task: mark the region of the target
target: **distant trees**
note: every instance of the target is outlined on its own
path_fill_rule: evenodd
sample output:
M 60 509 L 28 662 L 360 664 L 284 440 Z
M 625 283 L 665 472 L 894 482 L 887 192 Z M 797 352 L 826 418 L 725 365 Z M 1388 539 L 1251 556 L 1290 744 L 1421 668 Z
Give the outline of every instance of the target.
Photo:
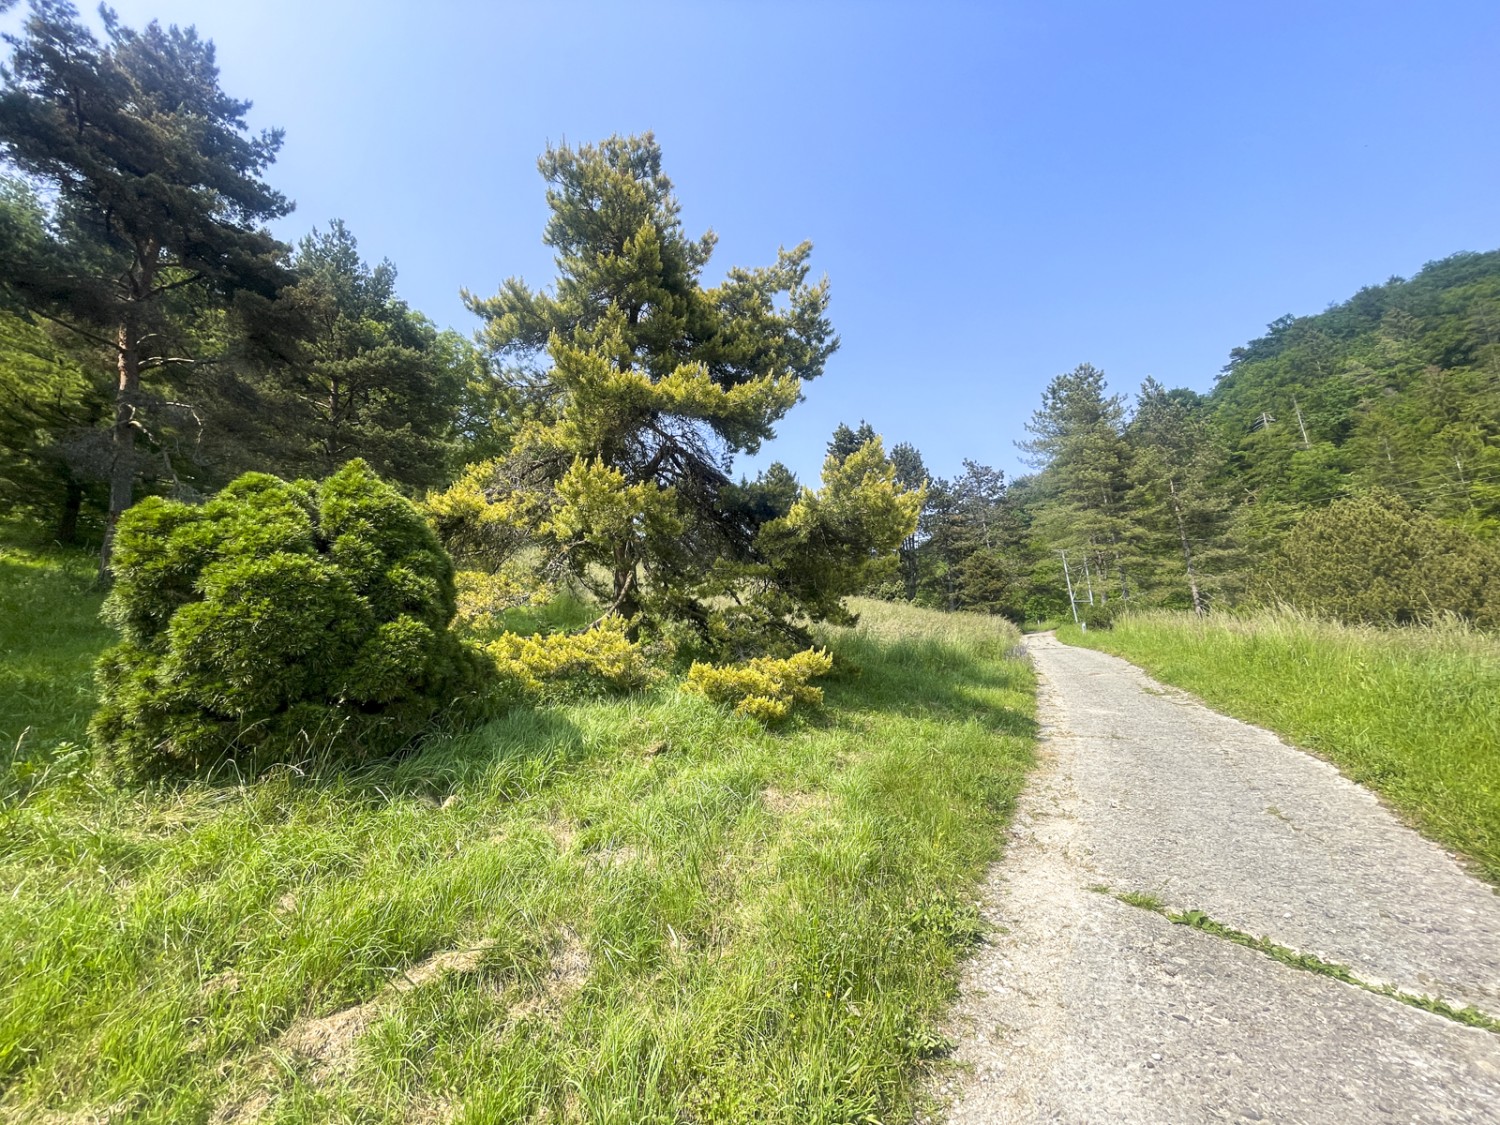
M 1356 497 L 1342 499 L 1303 516 L 1287 538 L 1266 577 L 1266 596 L 1311 612 L 1344 620 L 1383 624 L 1411 623 L 1450 612 L 1489 626 L 1500 625 L 1500 550 L 1413 508 L 1400 497 L 1380 488 Z
M 1044 548 L 1084 552 L 1086 588 L 1099 592 L 1101 563 L 1107 560 L 1123 591 L 1146 604 L 1185 605 L 1199 612 L 1244 598 L 1273 598 L 1346 619 L 1397 622 L 1448 612 L 1487 621 L 1491 595 L 1478 574 L 1493 565 L 1490 543 L 1500 532 L 1500 252 L 1461 255 L 1431 264 L 1410 281 L 1395 278 L 1317 316 L 1276 320 L 1264 336 L 1234 351 L 1217 385 L 1206 396 L 1145 381 L 1131 411 L 1104 390 L 1102 375 L 1087 365 L 1052 381 L 1030 426 L 1034 437 L 1024 445 L 1041 467 L 1021 503 L 1038 567 L 1046 565 Z
M 1019 444 L 1041 469 L 1048 502 L 1036 512 L 1036 532 L 1056 547 L 1070 549 L 1086 556 L 1099 580 L 1099 597 L 1108 601 L 1108 574 L 1114 572 L 1119 598 L 1128 600 L 1131 592 L 1127 565 L 1130 525 L 1125 502 L 1130 451 L 1124 435 L 1125 412 L 1122 398 L 1106 394 L 1103 372 L 1086 363 L 1053 379 L 1043 393 L 1042 404 L 1025 426 L 1034 437 Z
M 37 0 L 19 36 L 6 37 L 13 51 L 0 88 L 0 147 L 12 164 L 57 192 L 56 214 L 42 239 L 8 243 L 5 285 L 13 297 L 113 354 L 117 373 L 108 468 L 108 524 L 102 558 L 106 565 L 117 519 L 132 502 L 141 467 L 137 441 L 152 443 L 159 418 L 176 408 L 149 387 L 155 374 L 203 359 L 172 313 L 192 301 L 231 307 L 242 294 L 269 300 L 287 280 L 281 245 L 258 225 L 287 213 L 292 205 L 260 179 L 282 142 L 278 131 L 251 135 L 244 120 L 249 105 L 220 91 L 213 47 L 191 31 L 151 24 L 141 33 L 124 27 L 104 8 L 106 41 L 102 44 L 79 21 L 74 6 L 56 0 Z
M 300 345 L 278 368 L 281 393 L 304 445 L 297 455 L 298 471 L 322 477 L 357 455 L 382 476 L 417 489 L 445 484 L 453 471 L 459 437 L 456 426 L 477 362 L 470 345 L 452 333 L 442 334 L 401 300 L 395 290 L 396 268 L 386 259 L 372 267 L 359 256 L 357 240 L 342 221 L 334 220 L 325 231 L 315 230 L 300 241 L 291 263 L 298 281 L 284 296 L 289 316 L 296 318 Z
M 1217 563 L 1222 557 L 1221 533 L 1227 502 L 1215 479 L 1224 464 L 1225 452 L 1214 433 L 1203 400 L 1191 391 L 1170 391 L 1149 377 L 1141 387 L 1133 415 L 1124 433 L 1129 452 L 1126 476 L 1130 488 L 1124 499 L 1133 524 L 1135 552 L 1158 589 L 1182 581 L 1194 612 L 1203 616 L 1208 606 L 1202 570 L 1204 562 Z

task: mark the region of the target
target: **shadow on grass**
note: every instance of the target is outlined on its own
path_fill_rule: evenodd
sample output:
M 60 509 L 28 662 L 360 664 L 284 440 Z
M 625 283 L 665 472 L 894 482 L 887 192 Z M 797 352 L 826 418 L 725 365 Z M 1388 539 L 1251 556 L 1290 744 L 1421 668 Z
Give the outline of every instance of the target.
M 893 713 L 943 720 L 976 721 L 1000 733 L 1033 739 L 1039 728 L 1031 715 L 1001 701 L 1002 696 L 1029 696 L 1031 680 L 1028 667 L 1000 648 L 987 646 L 970 652 L 951 643 L 921 639 L 881 641 L 849 634 L 832 638 L 830 644 L 845 666 L 826 681 L 826 694 L 830 704 L 844 711 Z
M 323 792 L 346 804 L 370 810 L 415 799 L 436 807 L 457 791 L 478 788 L 505 799 L 529 794 L 539 778 L 571 769 L 589 756 L 590 747 L 581 730 L 558 709 L 517 707 L 497 718 L 465 728 L 432 730 L 396 753 L 352 761 L 315 753 L 300 761 L 271 762 L 252 770 L 233 760 L 225 760 L 210 769 L 148 780 L 114 779 L 122 789 L 161 795 L 207 788 L 224 794 L 275 785 L 291 806 L 300 795 Z

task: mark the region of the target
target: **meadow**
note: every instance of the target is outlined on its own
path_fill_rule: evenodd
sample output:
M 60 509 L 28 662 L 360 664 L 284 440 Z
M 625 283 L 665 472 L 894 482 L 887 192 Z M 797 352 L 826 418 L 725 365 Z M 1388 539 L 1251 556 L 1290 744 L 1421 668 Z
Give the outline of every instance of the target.
M 1109 630 L 1082 632 L 1070 625 L 1057 631 L 1061 639 L 1125 657 L 1162 681 L 1189 690 L 1218 710 L 1268 728 L 1331 761 L 1348 777 L 1375 790 L 1418 829 L 1468 858 L 1492 883 L 1500 880 L 1500 638 L 1453 623 L 1396 629 L 1341 625 L 1283 611 L 1240 616 L 1217 614 L 1200 620 L 1188 614 L 1159 612 L 1126 614 Z
M 839 660 L 823 707 L 772 730 L 665 684 L 643 694 L 516 709 L 481 728 L 432 737 L 404 757 L 358 770 L 283 766 L 257 778 L 123 783 L 85 749 L 89 659 L 105 641 L 87 559 L 7 545 L 4 651 L 4 732 L 21 743 L 7 766 L 0 825 L 0 1120 L 467 1122 L 882 1122 L 914 1114 L 924 1067 L 946 1050 L 937 1028 L 954 988 L 957 963 L 981 936 L 974 896 L 1033 757 L 1032 680 L 1014 629 L 999 620 L 861 602 L 862 624 L 822 635 Z

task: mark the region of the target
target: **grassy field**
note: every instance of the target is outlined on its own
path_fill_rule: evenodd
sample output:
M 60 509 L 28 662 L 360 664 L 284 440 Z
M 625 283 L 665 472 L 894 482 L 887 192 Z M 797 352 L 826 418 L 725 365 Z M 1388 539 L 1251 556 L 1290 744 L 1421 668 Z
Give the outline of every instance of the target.
M 1061 639 L 1125 656 L 1165 682 L 1188 689 L 1222 711 L 1266 727 L 1328 758 L 1350 777 L 1375 789 L 1425 833 L 1470 857 L 1491 880 L 1500 883 L 1500 639 L 1454 627 L 1383 630 L 1322 623 L 1287 614 L 1197 619 L 1185 614 L 1129 614 L 1109 630 L 1081 634 L 1071 626 L 1058 631 Z
M 6 682 L 28 685 L 24 699 L 6 693 L 5 730 L 32 728 L 12 775 L 30 771 L 31 785 L 9 787 L 0 822 L 0 1120 L 188 1122 L 879 1122 L 910 1117 L 923 1060 L 943 1051 L 935 1029 L 977 925 L 972 896 L 1032 758 L 1032 678 L 1004 622 L 867 604 L 863 626 L 826 636 L 844 665 L 827 683 L 827 708 L 773 732 L 666 686 L 644 696 L 526 710 L 377 768 L 318 776 L 286 768 L 245 784 L 119 785 L 74 753 L 51 762 L 48 740 L 79 739 L 87 709 L 85 666 L 100 642 L 86 565 L 11 549 L 4 561 L 25 583 L 6 583 Z

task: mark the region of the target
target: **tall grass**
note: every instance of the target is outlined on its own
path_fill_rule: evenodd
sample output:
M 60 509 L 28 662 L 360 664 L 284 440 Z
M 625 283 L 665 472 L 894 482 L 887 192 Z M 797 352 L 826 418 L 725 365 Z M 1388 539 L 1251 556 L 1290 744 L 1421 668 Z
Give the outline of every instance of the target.
M 1267 727 L 1328 758 L 1348 776 L 1378 791 L 1424 832 L 1472 858 L 1492 881 L 1500 882 L 1500 639 L 1453 624 L 1386 630 L 1321 622 L 1286 611 L 1238 618 L 1216 616 L 1201 620 L 1181 613 L 1132 613 L 1119 620 L 1111 631 L 1060 630 L 1061 638 L 1124 656 L 1166 682 L 1186 688 L 1222 711 Z
M 841 658 L 823 710 L 772 731 L 667 686 L 644 696 L 527 710 L 370 770 L 316 775 L 286 768 L 248 783 L 124 787 L 87 768 L 58 771 L 0 808 L 0 1120 L 111 1114 L 143 1122 L 339 1121 L 846 1122 L 895 1119 L 913 1113 L 919 1061 L 942 1048 L 934 1029 L 978 922 L 971 897 L 1031 760 L 1031 673 L 1011 652 L 1019 637 L 1001 621 L 909 612 L 874 604 L 861 626 L 824 637 Z M 75 579 L 52 567 L 53 591 L 33 595 L 82 621 L 91 605 L 64 596 Z

